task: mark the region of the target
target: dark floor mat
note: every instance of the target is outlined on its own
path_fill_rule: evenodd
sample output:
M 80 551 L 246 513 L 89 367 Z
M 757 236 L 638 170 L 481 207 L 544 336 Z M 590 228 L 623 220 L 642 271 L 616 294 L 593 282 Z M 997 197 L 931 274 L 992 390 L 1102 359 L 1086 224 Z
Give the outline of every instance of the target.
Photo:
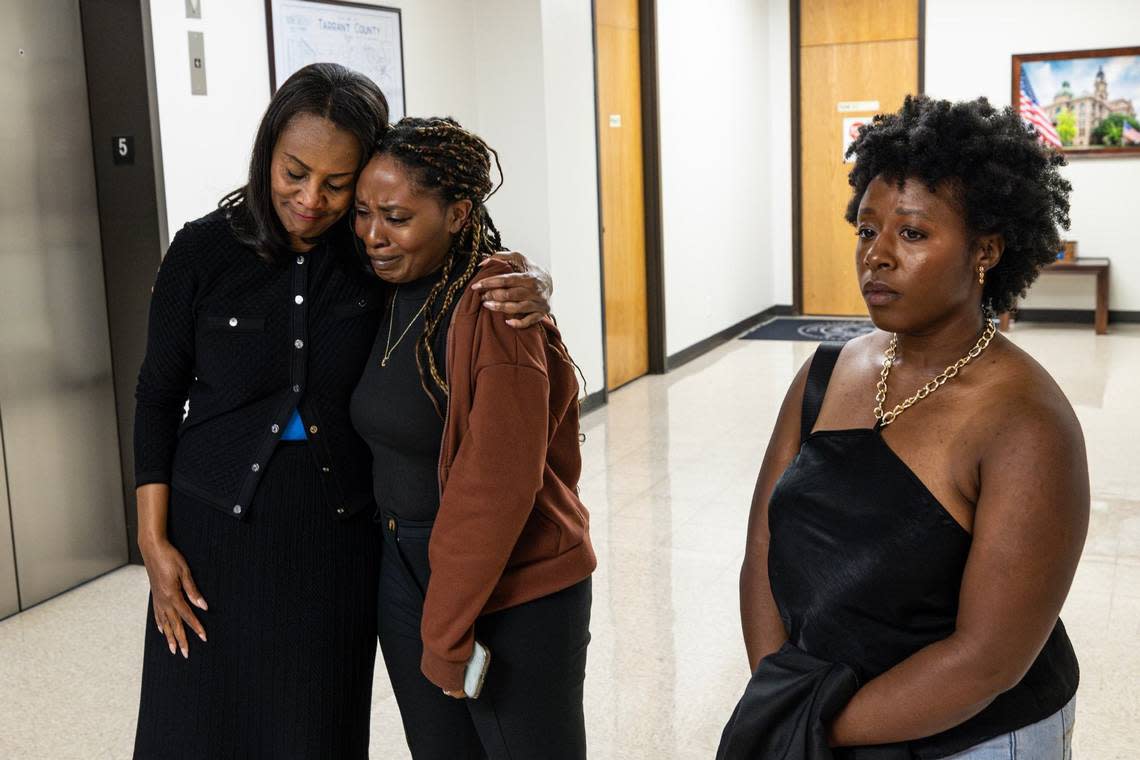
M 870 320 L 861 319 L 807 318 L 776 317 L 746 333 L 740 339 L 804 341 L 845 341 L 872 332 L 875 328 Z

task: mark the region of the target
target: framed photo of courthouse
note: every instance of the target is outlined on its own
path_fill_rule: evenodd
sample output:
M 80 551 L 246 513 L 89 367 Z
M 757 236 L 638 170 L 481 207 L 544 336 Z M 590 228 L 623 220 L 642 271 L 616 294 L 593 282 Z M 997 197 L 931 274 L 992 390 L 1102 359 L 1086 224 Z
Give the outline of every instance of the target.
M 1140 47 L 1121 48 L 1018 55 L 1012 56 L 1012 78 L 1011 101 L 1024 122 L 1034 127 L 1040 141 L 1068 154 L 1098 156 L 1140 155 Z
M 265 0 L 271 92 L 275 92 L 286 79 L 299 69 L 316 62 L 338 63 L 368 76 L 379 86 L 388 102 L 390 123 L 394 123 L 406 114 L 401 13 L 399 9 L 339 0 Z

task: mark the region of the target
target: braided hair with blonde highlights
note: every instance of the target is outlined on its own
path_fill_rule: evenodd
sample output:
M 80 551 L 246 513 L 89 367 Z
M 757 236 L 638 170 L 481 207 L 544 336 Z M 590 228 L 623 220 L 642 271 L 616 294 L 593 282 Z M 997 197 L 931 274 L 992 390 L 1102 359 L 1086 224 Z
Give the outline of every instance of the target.
M 478 136 L 468 131 L 452 118 L 417 118 L 407 117 L 391 127 L 379 140 L 374 154 L 389 156 L 410 173 L 414 185 L 421 191 L 435 194 L 445 203 L 467 200 L 471 202 L 472 208 L 464 227 L 455 237 L 440 272 L 440 278 L 430 291 L 425 306 L 424 329 L 417 342 L 416 357 L 421 383 L 442 418 L 443 412 L 435 393 L 429 389 L 425 375 L 425 365 L 435 386 L 447 398 L 450 389 L 439 368 L 433 348 L 433 341 L 452 306 L 474 276 L 480 261 L 504 249 L 499 232 L 486 209 L 485 202 L 502 184 L 502 171 L 497 152 Z M 493 185 L 491 175 L 492 158 L 499 173 L 499 186 Z

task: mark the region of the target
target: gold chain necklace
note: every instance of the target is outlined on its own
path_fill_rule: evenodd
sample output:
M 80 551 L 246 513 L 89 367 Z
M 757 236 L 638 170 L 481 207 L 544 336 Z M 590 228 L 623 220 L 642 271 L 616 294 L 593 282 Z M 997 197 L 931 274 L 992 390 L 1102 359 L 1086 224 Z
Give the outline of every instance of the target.
M 994 322 L 987 318 L 985 329 L 975 345 L 968 353 L 922 387 L 916 393 L 895 406 L 892 410 L 884 412 L 883 406 L 886 401 L 887 389 L 887 380 L 895 359 L 898 342 L 898 335 L 894 334 L 884 354 L 883 366 L 877 388 L 874 416 L 882 428 L 892 423 L 901 413 L 932 393 L 958 374 L 960 370 L 972 360 L 978 357 L 989 345 L 996 333 Z
M 408 324 L 401 334 L 394 345 L 391 342 L 392 332 L 395 316 L 395 307 L 398 299 L 399 287 L 397 287 L 396 292 L 393 297 L 390 309 L 389 329 L 387 335 L 386 346 L 384 354 L 380 363 L 381 368 L 386 367 L 389 360 L 392 354 L 427 307 L 426 299 L 423 305 Z

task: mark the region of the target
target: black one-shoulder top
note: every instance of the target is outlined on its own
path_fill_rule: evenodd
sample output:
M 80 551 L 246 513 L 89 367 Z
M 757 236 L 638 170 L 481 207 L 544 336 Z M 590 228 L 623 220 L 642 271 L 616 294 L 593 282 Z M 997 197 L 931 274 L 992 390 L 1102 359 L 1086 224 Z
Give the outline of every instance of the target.
M 845 664 L 854 670 L 862 685 L 923 648 L 952 634 L 955 628 L 962 577 L 972 539 L 882 438 L 879 428 L 813 431 L 841 344 L 820 345 L 809 372 L 803 409 L 801 450 L 776 484 L 769 505 L 769 574 L 772 591 L 791 644 L 821 660 Z M 1043 719 L 1062 709 L 1075 694 L 1079 678 L 1077 659 L 1060 619 L 1024 679 L 967 722 L 940 734 L 908 743 L 911 757 L 941 758 Z

